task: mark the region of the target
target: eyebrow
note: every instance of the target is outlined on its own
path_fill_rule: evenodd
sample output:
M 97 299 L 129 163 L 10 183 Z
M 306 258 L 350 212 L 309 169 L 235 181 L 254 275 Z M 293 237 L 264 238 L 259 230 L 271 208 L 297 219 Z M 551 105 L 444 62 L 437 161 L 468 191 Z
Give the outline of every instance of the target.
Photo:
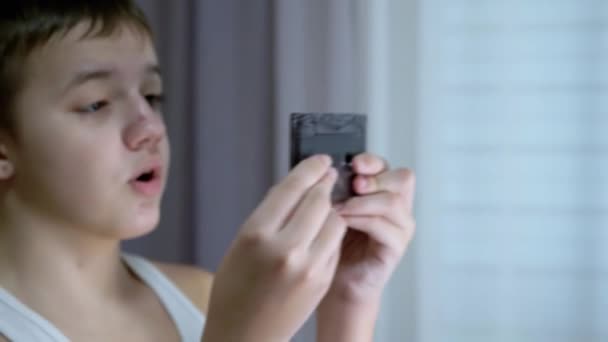
M 110 79 L 116 75 L 117 73 L 116 69 L 110 68 L 105 69 L 101 68 L 101 69 L 86 70 L 77 73 L 68 83 L 64 89 L 63 93 L 65 94 L 70 90 L 85 83 L 96 80 L 104 81 Z M 162 79 L 162 75 L 161 70 L 159 65 L 155 64 L 149 64 L 145 67 L 144 72 L 146 74 L 150 74 L 155 75 Z

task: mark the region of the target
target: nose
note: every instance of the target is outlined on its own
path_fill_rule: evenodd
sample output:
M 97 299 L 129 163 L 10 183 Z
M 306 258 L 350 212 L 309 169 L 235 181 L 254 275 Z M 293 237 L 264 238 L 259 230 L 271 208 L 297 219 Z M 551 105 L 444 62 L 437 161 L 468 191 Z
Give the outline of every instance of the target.
M 166 128 L 164 122 L 158 113 L 156 113 L 145 104 L 144 107 L 140 106 L 124 131 L 123 138 L 125 145 L 131 150 L 135 151 L 145 149 L 155 149 L 161 140 L 165 138 L 166 132 Z

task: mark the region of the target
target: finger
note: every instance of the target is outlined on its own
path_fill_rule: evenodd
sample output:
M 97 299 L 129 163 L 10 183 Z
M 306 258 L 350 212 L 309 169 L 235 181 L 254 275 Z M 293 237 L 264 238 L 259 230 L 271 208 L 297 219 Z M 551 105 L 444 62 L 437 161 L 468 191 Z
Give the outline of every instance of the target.
M 343 216 L 349 228 L 366 233 L 371 239 L 395 252 L 400 256 L 404 251 L 411 240 L 415 230 L 415 225 L 412 220 L 408 220 L 409 222 L 402 227 L 396 226 L 391 222 L 382 217 L 376 216 Z
M 415 175 L 412 170 L 402 168 L 384 172 L 375 176 L 367 176 L 357 175 L 353 181 L 353 188 L 357 194 L 362 195 L 376 193 L 385 191 L 400 194 L 405 199 L 405 203 L 410 212 L 413 206 L 413 201 L 415 190 Z
M 408 219 L 406 218 L 410 215 L 405 202 L 405 198 L 398 194 L 384 191 L 378 193 L 362 196 L 354 197 L 345 202 L 344 205 L 337 211 L 342 215 L 367 216 L 380 216 L 384 217 L 392 223 L 396 225 L 400 225 Z
M 308 244 L 311 242 L 322 228 L 331 209 L 331 191 L 337 178 L 337 171 L 331 168 L 323 179 L 306 193 L 296 208 L 288 221 L 280 231 L 281 238 L 297 245 Z
M 331 276 L 332 281 L 334 277 L 338 266 L 340 261 L 341 253 L 341 248 L 337 248 L 337 249 L 327 262 L 327 268 L 331 275 Z
M 345 220 L 337 213 L 333 210 L 331 210 L 322 228 L 310 246 L 310 252 L 314 257 L 315 259 L 325 263 L 330 262 L 331 264 L 331 257 L 341 250 L 342 242 L 347 230 L 347 226 Z
M 331 165 L 331 158 L 326 155 L 317 155 L 306 159 L 299 163 L 284 179 L 270 190 L 264 199 L 251 215 L 246 226 L 254 229 L 279 230 L 288 218 L 305 193 L 314 185 L 319 182 L 326 173 Z
M 352 162 L 352 166 L 355 173 L 362 175 L 375 175 L 385 171 L 389 168 L 388 162 L 382 158 L 378 156 L 368 153 L 363 153 L 358 155 L 353 158 Z

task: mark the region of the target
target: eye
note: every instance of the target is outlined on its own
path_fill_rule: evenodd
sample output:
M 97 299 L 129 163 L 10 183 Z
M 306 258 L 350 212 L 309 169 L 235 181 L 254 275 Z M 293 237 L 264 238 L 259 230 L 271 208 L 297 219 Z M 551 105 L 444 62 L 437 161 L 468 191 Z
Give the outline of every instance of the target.
M 108 105 L 108 101 L 98 101 L 80 108 L 77 110 L 82 113 L 92 113 L 100 111 L 103 108 Z
M 164 101 L 164 95 L 162 94 L 149 94 L 144 96 L 150 107 L 156 110 L 160 110 L 161 107 Z

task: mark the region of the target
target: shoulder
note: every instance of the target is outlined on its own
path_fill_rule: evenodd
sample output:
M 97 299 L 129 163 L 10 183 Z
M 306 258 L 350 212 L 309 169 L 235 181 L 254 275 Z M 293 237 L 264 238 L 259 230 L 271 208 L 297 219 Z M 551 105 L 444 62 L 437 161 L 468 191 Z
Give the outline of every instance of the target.
M 167 263 L 152 261 L 154 265 L 172 281 L 173 281 L 178 288 L 198 307 L 200 311 L 206 314 L 207 312 L 213 281 L 213 274 L 195 266 Z

